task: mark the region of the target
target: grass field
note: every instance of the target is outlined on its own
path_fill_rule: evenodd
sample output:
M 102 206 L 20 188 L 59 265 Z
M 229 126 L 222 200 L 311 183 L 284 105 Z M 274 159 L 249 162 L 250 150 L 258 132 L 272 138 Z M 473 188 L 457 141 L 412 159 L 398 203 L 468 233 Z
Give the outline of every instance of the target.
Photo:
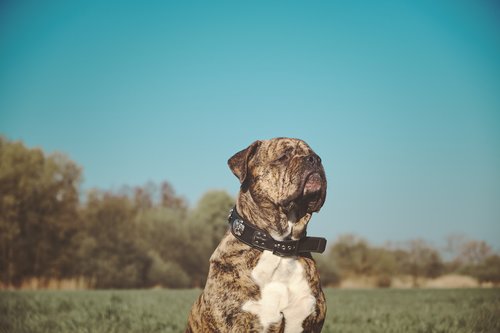
M 188 312 L 192 303 L 200 291 L 196 290 L 139 290 L 135 291 L 86 291 L 64 292 L 60 291 L 22 292 L 0 292 L 0 333 L 25 333 L 96 332 L 100 333 L 123 332 L 183 332 Z M 339 290 L 327 289 L 326 293 L 328 304 L 328 313 L 323 332 L 500 332 L 500 289 L 431 290 Z

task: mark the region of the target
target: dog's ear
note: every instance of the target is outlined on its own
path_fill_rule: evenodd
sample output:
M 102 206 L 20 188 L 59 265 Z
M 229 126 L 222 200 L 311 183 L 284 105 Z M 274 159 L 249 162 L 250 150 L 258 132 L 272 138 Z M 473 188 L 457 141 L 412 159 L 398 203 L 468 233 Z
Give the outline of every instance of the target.
M 252 156 L 254 155 L 261 143 L 261 141 L 254 141 L 250 146 L 245 149 L 240 151 L 231 157 L 228 161 L 229 167 L 233 173 L 240 181 L 243 187 L 247 179 L 248 171 L 248 164 Z

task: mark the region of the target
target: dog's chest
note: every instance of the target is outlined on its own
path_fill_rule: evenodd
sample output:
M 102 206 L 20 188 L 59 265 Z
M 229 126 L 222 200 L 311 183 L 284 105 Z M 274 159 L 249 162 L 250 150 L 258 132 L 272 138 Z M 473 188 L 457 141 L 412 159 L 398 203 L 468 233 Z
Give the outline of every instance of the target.
M 281 322 L 284 316 L 285 322 L 285 332 L 289 333 L 302 332 L 302 322 L 314 311 L 315 299 L 312 294 L 303 267 L 298 259 L 292 258 L 285 258 L 274 255 L 268 251 L 264 251 L 258 263 L 251 273 L 252 278 L 260 288 L 261 294 L 261 298 L 255 301 L 253 300 L 247 302 L 243 305 L 242 309 L 257 315 L 263 327 L 263 332 L 265 332 L 271 324 Z

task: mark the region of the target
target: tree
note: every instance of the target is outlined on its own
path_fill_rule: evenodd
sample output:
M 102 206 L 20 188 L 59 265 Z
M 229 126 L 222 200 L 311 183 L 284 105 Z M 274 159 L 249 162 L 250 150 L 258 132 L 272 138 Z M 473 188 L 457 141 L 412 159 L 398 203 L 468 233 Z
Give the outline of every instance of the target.
M 460 273 L 470 275 L 476 278 L 481 282 L 485 282 L 500 283 L 500 255 L 494 254 L 492 249 L 485 241 L 469 240 L 462 243 L 459 249 L 459 255 L 455 258 L 453 268 Z
M 0 283 L 7 286 L 19 286 L 25 279 L 38 278 L 43 280 L 79 277 L 86 277 L 93 288 L 131 288 L 159 285 L 170 287 L 202 286 L 207 273 L 209 258 L 227 228 L 226 218 L 229 210 L 234 204 L 234 200 L 224 191 L 213 191 L 205 194 L 193 211 L 188 211 L 185 200 L 177 196 L 173 188 L 167 181 L 158 186 L 151 182 L 139 187 L 126 187 L 119 193 L 95 190 L 90 192 L 82 205 L 79 200 L 79 188 L 81 169 L 63 154 L 46 155 L 41 149 L 29 149 L 19 142 L 11 142 L 0 136 Z
M 0 269 L 3 273 L 1 277 L 3 283 L 18 285 L 25 279 L 33 277 L 52 278 L 61 278 L 71 275 L 71 259 L 67 254 L 78 225 L 78 191 L 81 169 L 64 155 L 60 154 L 45 155 L 40 149 L 29 149 L 19 142 L 11 142 L 0 136 Z
M 187 287 L 191 284 L 191 279 L 182 266 L 182 264 L 186 257 L 192 255 L 185 250 L 189 243 L 189 236 L 186 223 L 186 213 L 185 209 L 180 207 L 176 208 L 158 207 L 140 213 L 136 218 L 136 222 L 139 232 L 138 236 L 144 243 L 144 247 L 149 249 L 148 256 L 151 260 L 151 265 L 147 273 L 147 280 L 146 282 L 148 286 L 161 285 L 168 287 Z
M 397 262 L 393 251 L 385 248 L 370 246 L 366 240 L 353 235 L 341 235 L 333 245 L 330 250 L 328 256 L 329 263 L 335 263 L 343 278 L 353 276 L 371 276 L 377 278 L 377 284 L 381 287 L 388 287 L 391 283 L 391 277 L 397 270 Z
M 191 286 L 191 278 L 176 261 L 164 261 L 155 251 L 151 251 L 147 254 L 151 260 L 151 264 L 148 271 L 148 276 L 147 285 L 148 287 L 159 285 L 171 288 L 185 288 Z
M 161 183 L 161 201 L 160 203 L 162 207 L 172 208 L 177 209 L 183 209 L 185 210 L 187 206 L 185 200 L 176 195 L 174 189 L 172 185 L 165 181 Z
M 189 216 L 188 221 L 188 228 L 189 240 L 187 250 L 190 255 L 185 258 L 182 263 L 184 268 L 192 277 L 194 282 L 194 286 L 201 287 L 205 284 L 205 280 L 208 273 L 208 262 L 210 257 L 225 233 L 228 229 L 227 217 L 230 209 L 234 206 L 234 200 L 230 195 L 223 191 L 209 191 L 200 199 L 196 207 Z
M 493 252 L 491 248 L 487 243 L 483 241 L 478 241 L 473 240 L 466 242 L 462 245 L 460 249 L 460 253 L 456 260 L 463 264 L 468 265 L 477 265 L 485 261 L 489 257 L 491 256 Z
M 134 222 L 137 210 L 135 206 L 126 196 L 105 192 L 94 191 L 88 194 L 87 202 L 82 212 L 82 218 L 85 226 L 80 235 L 80 273 L 94 283 L 94 287 L 101 288 L 135 288 L 143 286 L 145 282 L 148 268 L 151 262 L 140 238 L 136 237 L 139 233 L 137 226 Z
M 437 277 L 442 271 L 444 266 L 438 252 L 427 244 L 426 242 L 420 239 L 419 239 L 409 241 L 408 246 L 408 250 L 406 260 L 403 264 L 407 271 L 413 278 L 413 284 L 416 288 L 418 285 L 418 277 Z
M 341 235 L 330 249 L 329 256 L 332 258 L 331 261 L 335 262 L 340 271 L 341 275 L 344 277 L 351 275 L 369 275 L 372 271 L 372 262 L 370 256 L 370 251 L 368 243 L 363 239 L 353 235 Z
M 376 282 L 378 287 L 390 287 L 392 283 L 392 278 L 396 273 L 398 269 L 397 262 L 395 257 L 394 252 L 386 248 L 379 247 L 375 247 L 371 249 L 370 257 L 372 262 L 372 274 L 377 277 Z
M 332 262 L 330 256 L 318 255 L 314 255 L 314 259 L 315 259 L 320 276 L 321 282 L 323 286 L 332 287 L 338 286 L 340 284 L 341 278 L 339 271 L 334 262 Z
M 491 282 L 496 284 L 500 283 L 500 256 L 495 254 L 485 257 L 484 261 L 479 264 L 471 270 L 470 274 L 475 277 L 481 282 Z

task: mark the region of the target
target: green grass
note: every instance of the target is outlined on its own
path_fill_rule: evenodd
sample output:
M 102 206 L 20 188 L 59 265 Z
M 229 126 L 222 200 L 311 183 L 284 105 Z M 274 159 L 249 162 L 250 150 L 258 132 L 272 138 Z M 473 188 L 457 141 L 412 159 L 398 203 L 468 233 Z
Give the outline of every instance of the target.
M 136 290 L 131 291 L 88 291 L 66 292 L 61 291 L 19 292 L 0 292 L 0 333 L 22 333 L 95 332 L 110 333 L 117 332 L 183 332 L 191 304 L 199 294 L 200 290 Z
M 328 290 L 327 295 L 329 309 L 323 331 L 328 332 L 448 332 L 500 332 L 500 289 L 433 290 L 390 290 Z
M 145 291 L 91 291 L 71 292 L 53 291 L 31 292 L 0 292 L 0 333 L 19 333 L 100 332 L 104 333 L 119 332 L 183 332 L 189 310 L 200 290 L 149 290 Z M 323 332 L 500 332 L 500 289 L 434 290 L 337 290 L 327 289 L 326 293 L 328 302 L 328 313 Z

